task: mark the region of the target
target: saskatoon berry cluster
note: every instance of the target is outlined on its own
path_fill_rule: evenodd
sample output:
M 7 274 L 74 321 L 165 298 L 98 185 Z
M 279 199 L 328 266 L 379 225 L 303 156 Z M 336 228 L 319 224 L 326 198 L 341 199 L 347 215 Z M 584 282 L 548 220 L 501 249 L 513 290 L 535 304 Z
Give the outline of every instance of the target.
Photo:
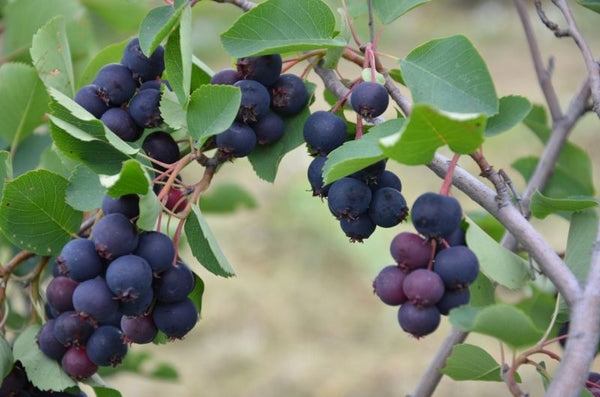
M 5 397 L 88 397 L 84 392 L 80 392 L 77 394 L 73 394 L 66 392 L 42 391 L 33 385 L 28 378 L 24 368 L 18 360 L 0 386 L 0 396 Z
M 182 262 L 173 263 L 175 256 L 175 247 L 168 236 L 159 232 L 139 232 L 132 220 L 139 215 L 139 196 L 127 195 L 116 199 L 106 196 L 101 207 L 105 215 L 92 227 L 92 239 L 79 238 L 69 241 L 63 248 L 57 260 L 54 276 L 46 290 L 48 320 L 40 330 L 37 339 L 40 349 L 49 357 L 61 362 L 63 369 L 74 379 L 85 379 L 94 374 L 100 366 L 115 366 L 122 361 L 128 350 L 128 344 L 135 343 L 143 344 L 153 341 L 160 330 L 170 339 L 181 338 L 193 328 L 199 318 L 195 304 L 186 296 L 194 289 L 195 280 L 192 271 Z
M 218 72 L 211 78 L 211 84 L 220 85 L 231 85 L 237 87 L 241 90 L 241 103 L 236 119 L 228 129 L 216 136 L 216 144 L 223 159 L 228 159 L 244 157 L 251 153 L 257 145 L 270 145 L 280 140 L 284 134 L 285 126 L 282 117 L 292 116 L 299 113 L 308 103 L 309 97 L 307 90 L 301 78 L 292 74 L 281 74 L 282 68 L 282 57 L 278 54 L 242 58 L 238 59 L 236 64 L 237 70 L 231 69 L 225 69 Z
M 402 329 L 416 337 L 424 336 L 433 332 L 438 326 L 442 315 L 447 315 L 452 309 L 468 303 L 470 299 L 469 285 L 476 279 L 479 272 L 479 263 L 474 253 L 466 246 L 465 233 L 461 227 L 462 211 L 459 202 L 453 197 L 432 193 L 425 193 L 415 200 L 412 210 L 412 221 L 415 228 L 420 234 L 405 232 L 399 234 L 391 241 L 390 252 L 397 264 L 384 267 L 373 282 L 374 293 L 385 303 L 394 306 L 401 305 L 398 314 L 398 320 Z
M 348 139 L 347 124 L 342 117 L 326 111 L 317 111 L 310 116 L 305 123 L 303 131 L 305 140 L 314 156 L 306 174 L 315 197 L 327 198 L 330 211 L 339 220 L 342 229 L 352 242 L 361 242 L 372 234 L 378 226 L 387 228 L 395 226 L 404 220 L 408 213 L 407 203 L 401 192 L 401 180 L 393 173 L 385 169 L 387 160 L 382 160 L 339 180 L 327 185 L 324 184 L 323 169 L 329 153 L 342 145 Z M 387 107 L 389 101 L 387 91 L 379 83 L 363 82 L 356 86 L 350 98 L 353 109 L 362 117 L 369 119 L 381 115 Z

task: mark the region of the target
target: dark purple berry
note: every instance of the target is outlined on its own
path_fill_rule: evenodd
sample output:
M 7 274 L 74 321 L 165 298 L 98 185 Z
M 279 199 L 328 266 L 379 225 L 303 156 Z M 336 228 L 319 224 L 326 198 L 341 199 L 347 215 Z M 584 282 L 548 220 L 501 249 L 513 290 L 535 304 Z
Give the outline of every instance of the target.
M 69 241 L 63 248 L 57 260 L 58 267 L 61 274 L 65 275 L 76 281 L 82 281 L 93 278 L 101 274 L 104 269 L 103 265 L 96 252 L 94 243 L 90 240 L 81 238 Z
M 382 269 L 373 282 L 374 293 L 386 304 L 394 306 L 400 305 L 406 302 L 408 297 L 404 294 L 403 285 L 404 281 L 407 275 L 407 272 L 395 265 L 390 265 Z
M 415 306 L 423 307 L 432 305 L 438 302 L 444 294 L 445 290 L 443 281 L 437 274 L 432 271 L 424 269 L 417 269 L 408 274 L 403 285 L 403 289 L 406 296 Z
M 188 297 L 182 301 L 174 303 L 158 303 L 155 307 L 153 313 L 153 320 L 158 329 L 164 333 L 170 338 L 181 338 L 187 334 L 195 325 L 198 319 L 198 312 L 196 306 Z
M 188 295 L 194 289 L 195 283 L 194 275 L 187 265 L 181 262 L 177 262 L 176 265 L 172 266 L 166 271 L 161 274 L 154 282 L 155 295 L 159 302 L 168 303 L 174 303 L 185 299 Z
M 446 290 L 443 296 L 436 304 L 437 307 L 442 315 L 448 315 L 451 310 L 460 306 L 465 305 L 469 302 L 470 298 L 470 292 L 468 288 L 458 290 Z
M 146 315 L 148 316 L 132 317 L 123 316 L 122 318 L 120 326 L 123 332 L 126 342 L 131 343 L 144 344 L 152 342 L 155 338 L 158 332 L 156 325 L 154 323 L 151 315 Z
M 258 82 L 251 80 L 240 80 L 233 85 L 241 89 L 241 102 L 237 120 L 246 123 L 254 123 L 266 114 L 269 108 L 270 100 L 269 94 L 266 88 Z
M 402 186 L 400 178 L 390 171 L 384 170 L 375 180 L 369 183 L 369 185 L 373 193 L 380 188 L 389 187 L 393 188 L 401 192 Z
M 133 78 L 131 71 L 126 67 L 120 64 L 113 63 L 106 65 L 100 69 L 93 83 L 100 88 L 104 99 L 108 101 L 111 106 L 119 106 L 129 101 L 135 92 L 136 87 L 136 83 Z
M 46 293 L 47 300 L 51 307 L 62 313 L 63 312 L 75 310 L 74 309 L 72 301 L 73 292 L 78 284 L 77 282 L 67 277 L 59 276 L 51 281 L 47 288 Z
M 128 254 L 134 251 L 138 244 L 139 237 L 134 225 L 124 215 L 117 213 L 105 215 L 92 229 L 93 241 L 99 256 L 105 259 L 110 260 L 116 259 L 120 256 Z
M 121 319 L 123 316 L 120 312 L 116 311 L 118 312 L 113 312 L 113 314 L 108 318 L 103 321 L 104 322 L 99 323 L 100 326 L 105 325 L 110 325 L 114 326 L 118 328 L 120 327 Z
M 54 319 L 60 315 L 60 312 L 52 307 L 51 306 L 49 303 L 45 303 L 44 308 L 46 320 L 49 320 Z
M 256 123 L 252 124 L 252 128 L 255 132 L 258 144 L 263 145 L 268 145 L 277 142 L 283 137 L 285 129 L 285 125 L 282 119 L 276 114 L 268 111 L 264 116 L 259 119 Z
M 73 378 L 77 380 L 83 380 L 89 378 L 98 370 L 98 366 L 91 361 L 87 355 L 85 347 L 71 347 L 63 356 L 61 361 L 63 369 Z
M 55 337 L 64 347 L 77 346 L 84 346 L 93 331 L 93 326 L 84 320 L 74 311 L 65 312 L 60 315 L 54 320 L 53 331 Z
M 171 268 L 175 255 L 175 248 L 170 238 L 165 234 L 153 231 L 140 234 L 138 246 L 134 252 L 134 254 L 145 259 L 152 269 L 153 273 L 158 274 Z
M 466 232 L 460 227 L 456 228 L 451 234 L 445 237 L 446 242 L 451 246 L 458 246 L 462 245 L 465 246 L 467 245 L 466 240 Z
M 375 231 L 376 227 L 375 223 L 371 219 L 369 215 L 365 213 L 360 215 L 354 219 L 350 219 L 344 218 L 340 219 L 340 225 L 347 237 L 349 237 L 351 242 L 361 242 L 369 237 Z
M 135 77 L 140 79 L 143 82 L 150 80 L 154 80 L 160 77 L 165 69 L 164 56 L 164 48 L 159 45 L 152 54 L 148 57 L 143 53 L 140 47 L 138 38 L 133 38 L 127 45 L 124 51 L 121 63 L 129 68 L 133 73 Z
M 75 96 L 74 101 L 84 108 L 93 115 L 97 118 L 99 118 L 108 110 L 108 106 L 104 100 L 103 101 L 102 94 L 98 86 L 91 84 L 83 87 L 79 90 Z
M 153 301 L 154 297 L 154 291 L 150 288 L 141 293 L 139 296 L 128 301 L 121 301 L 119 304 L 119 313 L 125 316 L 135 317 L 143 315 L 147 312 L 151 305 Z
M 215 73 L 210 80 L 210 84 L 217 85 L 232 85 L 243 78 L 238 71 L 231 69 L 224 69 Z
M 308 92 L 301 78 L 292 74 L 282 74 L 279 78 L 270 88 L 271 96 L 271 108 L 276 112 L 284 116 L 291 116 L 298 113 L 307 105 L 309 97 Z
M 161 94 L 159 90 L 151 89 L 143 89 L 138 94 L 133 97 L 129 105 L 129 113 L 136 124 L 141 128 L 154 128 L 161 124 L 163 121 L 160 111 L 159 105 L 160 105 Z
M 64 354 L 67 350 L 63 343 L 57 340 L 54 333 L 54 324 L 55 320 L 50 320 L 43 325 L 38 334 L 36 339 L 39 347 L 42 352 L 47 356 L 55 360 L 60 360 Z
M 460 204 L 455 198 L 430 192 L 423 194 L 414 202 L 411 215 L 413 224 L 419 233 L 428 237 L 445 237 L 449 235 L 458 228 L 462 219 L 462 210 Z
M 250 127 L 242 123 L 234 122 L 227 130 L 221 133 L 216 136 L 216 143 L 219 150 L 226 158 L 241 157 L 245 157 L 256 147 L 256 135 Z
M 383 159 L 366 167 L 361 170 L 354 173 L 348 176 L 361 180 L 370 185 L 382 174 L 385 169 L 387 161 L 386 159 Z
M 265 86 L 270 86 L 279 78 L 282 68 L 282 57 L 278 54 L 273 54 L 271 55 L 267 55 L 242 58 L 238 59 L 236 64 L 238 72 L 241 74 L 242 78 L 257 81 Z
M 353 91 L 350 98 L 350 102 L 353 109 L 364 118 L 371 119 L 380 115 L 387 109 L 389 102 L 389 98 L 387 90 L 382 85 L 372 82 L 361 82 Z
M 418 307 L 409 302 L 405 302 L 400 308 L 398 314 L 398 320 L 402 329 L 407 332 L 418 338 L 429 334 L 436 330 L 439 325 L 441 318 L 440 313 L 436 306 Z
M 313 159 L 308 168 L 307 174 L 309 182 L 311 186 L 313 192 L 313 196 L 327 197 L 330 184 L 324 186 L 324 181 L 322 173 L 324 165 L 327 160 L 327 156 L 318 156 Z
M 102 115 L 101 120 L 111 131 L 124 141 L 133 142 L 139 139 L 143 132 L 143 128 L 139 127 L 135 122 L 128 111 L 121 108 L 116 107 L 108 110 Z
M 156 131 L 147 136 L 144 140 L 142 147 L 148 156 L 163 163 L 171 164 L 179 160 L 180 156 L 180 151 L 177 144 L 170 134 L 162 131 Z
M 20 362 L 16 362 L 10 372 L 6 376 L 3 380 L 0 386 L 0 396 L 4 396 L 9 397 L 18 396 L 18 393 L 22 391 L 27 385 L 28 381 L 25 371 L 21 365 Z
M 390 187 L 385 187 L 377 190 L 372 196 L 372 200 L 369 207 L 369 215 L 373 221 L 377 226 L 389 228 L 397 225 L 404 220 L 405 220 L 408 214 L 408 209 L 406 201 L 401 193 L 397 190 Z
M 78 285 L 73 294 L 73 302 L 75 309 L 79 315 L 95 323 L 102 323 L 112 318 L 114 312 L 118 310 L 118 304 L 103 278 L 99 277 L 91 280 L 87 280 Z
M 130 219 L 136 218 L 139 214 L 139 196 L 135 194 L 129 194 L 114 198 L 108 195 L 105 195 L 101 207 L 102 211 L 105 215 L 113 213 L 119 213 Z
M 431 256 L 431 246 L 427 241 L 417 234 L 406 232 L 402 232 L 394 237 L 390 245 L 390 251 L 391 255 L 400 267 L 410 270 L 427 267 Z
M 441 251 L 436 255 L 434 263 L 434 270 L 442 279 L 447 288 L 451 290 L 466 288 L 470 284 L 477 278 L 479 271 L 479 263 L 474 253 L 467 246 L 454 246 Z
M 89 339 L 86 346 L 88 358 L 94 363 L 99 366 L 115 366 L 121 363 L 128 350 L 127 344 L 123 341 L 123 333 L 119 328 L 108 325 L 106 326 L 102 326 L 96 329 Z
M 111 262 L 108 267 L 106 273 L 106 283 L 111 292 L 121 301 L 131 301 L 136 299 L 151 288 L 153 275 L 151 267 L 146 260 L 141 257 L 134 255 L 126 255 L 118 258 Z
M 343 144 L 347 137 L 347 126 L 345 121 L 340 117 L 332 113 L 325 111 L 316 111 L 306 121 L 303 128 L 303 135 L 306 142 L 312 149 L 316 153 L 320 155 L 326 155 L 330 152 Z
M 356 179 L 347 177 L 338 180 L 331 184 L 328 194 L 328 206 L 333 215 L 339 218 L 348 218 L 352 219 L 357 218 L 360 214 L 364 213 L 368 210 L 372 195 L 370 190 L 366 184 Z

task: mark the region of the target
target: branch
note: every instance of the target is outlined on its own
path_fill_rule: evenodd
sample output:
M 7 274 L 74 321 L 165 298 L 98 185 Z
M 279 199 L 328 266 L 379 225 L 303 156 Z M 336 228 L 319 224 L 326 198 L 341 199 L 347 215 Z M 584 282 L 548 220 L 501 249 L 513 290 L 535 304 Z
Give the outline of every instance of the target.
M 251 9 L 257 5 L 257 4 L 251 1 L 245 0 L 212 0 L 219 3 L 227 3 L 232 4 L 240 8 L 245 12 L 249 11 Z

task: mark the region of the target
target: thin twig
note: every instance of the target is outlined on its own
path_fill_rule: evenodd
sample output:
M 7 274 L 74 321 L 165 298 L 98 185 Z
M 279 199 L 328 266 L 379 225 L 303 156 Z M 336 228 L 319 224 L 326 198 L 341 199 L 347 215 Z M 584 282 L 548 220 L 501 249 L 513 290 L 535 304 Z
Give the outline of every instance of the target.
M 540 0 L 535 0 L 535 5 L 537 13 L 540 19 L 544 25 L 554 33 L 556 37 L 565 37 L 570 35 L 569 29 L 560 29 L 559 25 L 549 19 L 543 10 L 542 5 Z
M 248 11 L 257 5 L 257 4 L 251 1 L 245 0 L 212 0 L 219 3 L 228 3 L 236 6 L 240 8 L 244 11 L 246 12 Z
M 368 6 L 368 10 L 369 20 L 368 24 L 369 28 L 370 38 L 370 42 L 373 44 L 375 41 L 375 31 L 374 27 L 373 8 L 373 0 L 368 0 L 367 2 Z

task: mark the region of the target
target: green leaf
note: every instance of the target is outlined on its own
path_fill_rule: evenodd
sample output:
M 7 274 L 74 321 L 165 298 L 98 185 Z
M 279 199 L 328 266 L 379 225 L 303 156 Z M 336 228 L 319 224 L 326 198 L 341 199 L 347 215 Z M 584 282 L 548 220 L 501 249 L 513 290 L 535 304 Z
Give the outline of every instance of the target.
M 598 216 L 597 210 L 589 210 L 574 213 L 571 220 L 567 242 L 566 254 L 564 260 L 567 265 L 582 284 L 584 283 L 588 275 L 594 244 L 597 236 Z
M 96 397 L 122 397 L 122 395 L 118 390 L 108 387 L 98 386 L 94 386 L 93 388 L 94 392 L 96 395 Z
M 514 96 L 506 96 L 499 99 L 499 113 L 489 118 L 487 122 L 485 135 L 488 137 L 493 136 L 510 129 L 523 120 L 530 112 L 532 108 L 532 104 L 525 98 L 521 96 Z
M 72 171 L 71 167 L 68 168 L 63 161 L 63 156 L 59 155 L 58 150 L 55 145 L 51 144 L 45 148 L 41 155 L 40 165 L 39 163 L 40 168 L 45 169 L 49 171 L 62 176 L 67 179 L 71 178 Z
M 407 85 L 406 84 L 402 75 L 402 71 L 399 69 L 391 69 L 389 72 L 390 77 L 395 81 L 403 85 Z
M 202 195 L 200 202 L 200 208 L 203 213 L 229 213 L 233 212 L 239 208 L 253 209 L 257 207 L 256 201 L 250 192 L 238 185 L 232 184 L 222 184 L 210 189 L 209 193 Z
M 202 85 L 209 84 L 212 76 L 214 75 L 214 71 L 207 65 L 195 56 L 192 55 L 192 65 L 191 88 L 192 92 Z
M 495 288 L 491 281 L 482 273 L 484 272 L 479 272 L 476 280 L 469 286 L 470 296 L 469 305 L 475 307 L 481 307 L 490 305 L 495 303 Z
M 195 305 L 197 309 L 199 314 L 201 314 L 202 306 L 203 293 L 205 288 L 203 280 L 196 274 L 194 274 L 195 284 L 193 291 L 187 296 L 192 300 Z
M 168 76 L 170 85 L 177 96 L 182 105 L 187 102 L 190 91 L 191 84 L 192 68 L 191 21 L 191 8 L 186 7 L 181 15 L 180 27 L 171 34 L 165 47 L 165 60 L 166 72 Z
M 479 346 L 468 344 L 458 344 L 453 347 L 451 355 L 447 359 L 445 367 L 439 371 L 457 381 L 473 380 L 484 381 L 495 381 L 499 382 L 503 381 L 500 374 L 501 366 L 492 356 Z
M 155 229 L 160 212 L 161 214 L 162 208 L 157 197 L 154 193 L 151 186 L 146 194 L 140 196 L 140 216 L 136 224 L 140 229 L 148 231 Z
M 75 93 L 75 82 L 70 50 L 66 32 L 65 17 L 59 16 L 52 19 L 45 25 L 34 35 L 30 52 L 35 67 L 40 77 L 46 86 L 55 88 L 70 97 L 74 97 Z
M 233 270 L 218 244 L 209 226 L 197 205 L 192 205 L 192 211 L 186 221 L 185 226 L 185 232 L 192 252 L 195 258 L 208 270 L 214 274 L 219 276 L 228 277 L 235 275 Z
M 14 178 L 28 171 L 38 167 L 43 153 L 46 148 L 51 145 L 52 141 L 49 134 L 43 133 L 39 134 L 35 133 L 30 135 L 18 145 L 16 152 L 12 159 L 12 165 Z
M 483 113 L 491 116 L 499 112 L 499 104 L 493 82 L 483 59 L 468 39 L 461 35 L 429 41 L 410 52 L 405 59 L 400 61 L 403 77 L 412 94 L 415 103 L 427 103 L 445 111 L 461 113 Z
M 453 152 L 463 154 L 472 153 L 480 147 L 483 142 L 483 134 L 485 129 L 486 115 L 462 114 L 453 114 L 440 111 L 428 105 L 419 104 L 414 106 L 412 113 L 408 122 L 404 123 L 400 132 L 380 140 L 381 149 L 385 155 L 403 164 L 414 165 L 426 164 L 433 159 L 436 149 L 447 144 Z
M 3 380 L 11 371 L 13 367 L 13 357 L 11 347 L 9 343 L 5 339 L 4 335 L 0 334 L 0 376 Z
M 122 57 L 124 49 L 130 40 L 129 38 L 121 42 L 109 45 L 98 52 L 87 65 L 79 81 L 78 88 L 92 83 L 100 69 L 110 63 L 119 63 Z
M 2 126 L 0 130 L 0 136 L 15 146 L 33 132 L 34 128 L 43 122 L 43 117 L 47 110 L 48 98 L 45 89 L 34 68 L 24 64 L 6 63 L 0 67 L 0 101 L 0 122 Z
M 8 182 L 12 177 L 12 165 L 9 152 L 5 151 L 0 151 L 0 199 L 2 196 L 5 182 Z
M 174 381 L 180 379 L 177 371 L 172 365 L 165 363 L 160 363 L 149 375 L 150 377 L 155 379 L 170 380 Z
M 191 96 L 187 111 L 187 123 L 191 136 L 198 141 L 198 146 L 200 146 L 209 138 L 224 131 L 230 127 L 237 115 L 241 101 L 241 91 L 236 87 L 221 85 L 203 85 L 194 91 Z
M 150 11 L 141 23 L 139 35 L 140 48 L 147 57 L 153 53 L 163 39 L 167 37 L 171 31 L 179 22 L 180 17 L 183 10 L 188 2 L 184 2 L 176 6 L 165 6 L 156 8 Z
M 470 219 L 466 218 L 469 225 L 466 233 L 466 237 L 469 248 L 476 254 L 480 264 L 480 270 L 491 280 L 511 289 L 516 289 L 525 285 L 529 275 L 527 262 L 517 255 L 501 246 Z
M 57 361 L 51 359 L 41 352 L 36 341 L 36 336 L 41 326 L 36 325 L 32 325 L 19 335 L 14 344 L 13 351 L 14 359 L 21 361 L 27 373 L 29 380 L 37 387 L 42 390 L 51 390 L 60 391 L 77 385 L 62 369 L 61 364 Z
M 113 29 L 123 33 L 129 33 L 135 30 L 139 27 L 139 22 L 143 19 L 147 12 L 146 2 L 136 1 L 110 0 L 80 0 L 80 2 L 94 14 Z
M 528 298 L 521 301 L 515 306 L 520 309 L 530 317 L 538 329 L 547 329 L 550 323 L 556 304 L 556 299 L 553 294 L 546 292 L 538 287 L 534 284 L 530 282 L 531 294 Z
M 384 24 L 388 24 L 394 21 L 398 18 L 414 8 L 429 2 L 431 0 L 373 0 L 373 6 L 376 13 L 379 18 Z
M 45 170 L 36 170 L 27 173 L 6 184 L 0 210 L 0 228 L 11 242 L 18 247 L 36 254 L 46 256 L 56 255 L 79 229 L 82 218 L 82 213 L 75 210 L 65 203 L 65 197 L 68 181 L 62 177 Z
M 148 192 L 150 185 L 148 178 L 142 166 L 138 161 L 132 159 L 124 162 L 120 173 L 113 175 L 101 175 L 100 180 L 101 184 L 108 189 L 107 192 L 110 196 L 115 198 L 123 195 L 134 194 L 144 194 Z
M 593 198 L 580 197 L 576 197 L 565 199 L 556 199 L 544 196 L 537 189 L 531 199 L 530 207 L 532 215 L 539 219 L 543 219 L 549 215 L 559 212 L 570 212 L 579 211 L 598 206 L 598 200 Z
M 505 228 L 498 220 L 488 213 L 484 211 L 467 211 L 467 216 L 472 220 L 491 237 L 496 241 L 500 242 L 505 232 Z
M 322 65 L 324 69 L 335 69 L 337 66 L 344 52 L 344 47 L 335 47 L 328 49 Z
M 327 4 L 320 0 L 291 1 L 287 0 L 271 0 L 262 3 L 240 16 L 236 22 L 225 32 L 220 35 L 224 49 L 233 57 L 240 57 L 316 49 L 345 46 L 346 42 L 335 37 L 335 16 Z
M 475 308 L 468 306 L 459 307 L 451 311 L 449 316 L 452 325 L 464 331 L 474 332 L 494 337 L 504 342 L 514 348 L 520 348 L 532 345 L 538 341 L 543 335 L 543 331 L 537 328 L 530 317 L 526 315 L 523 311 L 513 306 L 505 304 L 497 304 L 481 308 Z
M 265 146 L 258 145 L 250 154 L 248 158 L 256 174 L 262 179 L 268 182 L 274 182 L 276 177 L 279 165 L 282 159 L 286 154 L 304 143 L 303 131 L 303 127 L 306 120 L 310 115 L 310 111 L 307 105 L 300 113 L 291 117 L 284 117 L 285 129 L 284 136 L 277 142 L 273 144 Z M 311 83 L 305 82 L 310 99 L 313 95 L 316 85 Z
M 99 176 L 89 168 L 80 163 L 73 171 L 69 179 L 69 184 L 66 193 L 66 202 L 71 206 L 77 210 L 84 211 L 89 211 L 98 208 L 102 205 L 103 198 L 106 193 L 106 188 L 101 185 Z
M 404 124 L 404 120 L 400 119 L 392 119 L 376 126 L 370 129 L 361 139 L 349 141 L 333 151 L 328 155 L 323 170 L 324 183 L 328 184 L 336 180 L 360 170 L 384 158 L 385 157 L 379 146 L 379 139 L 386 137 L 399 131 Z
M 578 3 L 583 6 L 587 8 L 596 12 L 600 13 L 600 0 L 577 0 Z
M 178 101 L 178 99 L 175 93 L 165 89 L 162 93 L 160 104 L 160 112 L 164 122 L 173 129 L 178 130 L 183 129 L 187 130 L 187 118 L 186 109 Z

